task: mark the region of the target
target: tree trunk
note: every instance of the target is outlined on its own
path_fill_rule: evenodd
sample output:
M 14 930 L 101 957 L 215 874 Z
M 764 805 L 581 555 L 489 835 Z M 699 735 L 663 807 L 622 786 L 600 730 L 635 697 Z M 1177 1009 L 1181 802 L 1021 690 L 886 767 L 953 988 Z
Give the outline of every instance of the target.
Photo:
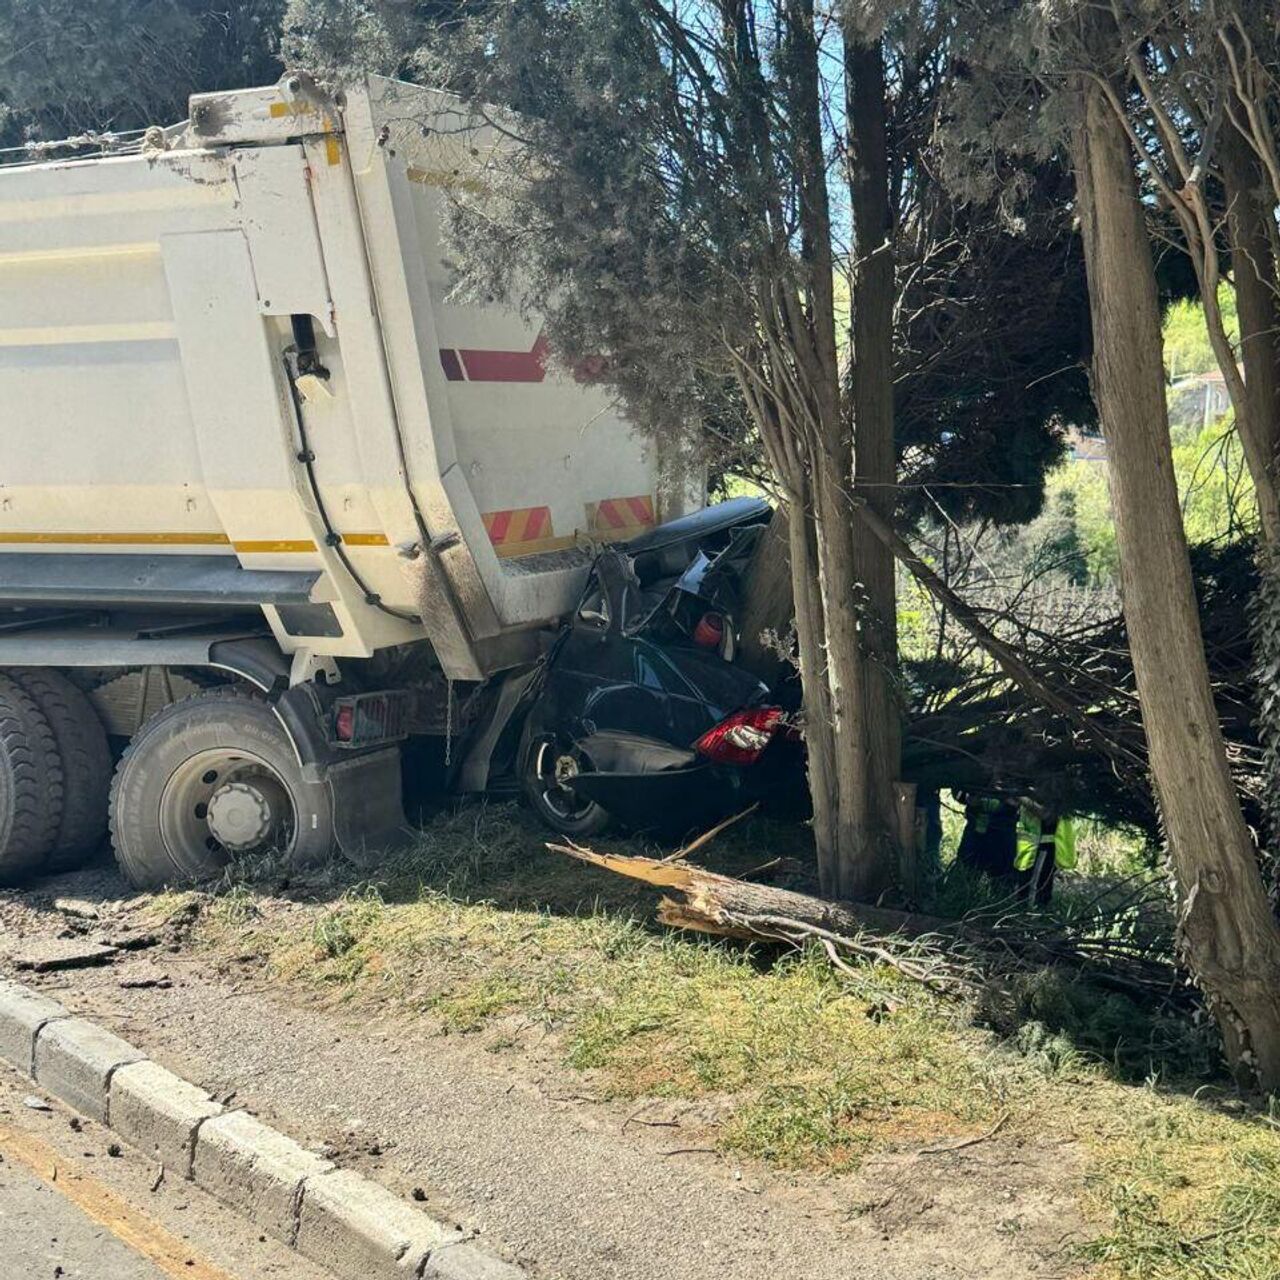
M 795 616 L 794 591 L 791 578 L 789 515 L 785 506 L 776 510 L 768 527 L 760 536 L 747 569 L 740 632 L 739 664 L 773 689 L 788 676 L 791 666 L 779 648 L 786 640 Z
M 893 346 L 895 291 L 892 208 L 890 203 L 885 74 L 882 42 L 864 43 L 851 31 L 844 40 L 849 130 L 849 184 L 854 216 L 856 261 L 852 287 L 853 341 L 854 493 L 874 512 L 891 524 L 895 506 L 896 461 L 893 400 Z M 854 532 L 854 570 L 866 594 L 860 602 L 862 650 L 866 667 L 864 710 L 867 740 L 874 745 L 869 763 L 870 810 L 874 824 L 895 849 L 899 862 L 907 851 L 898 847 L 895 785 L 901 773 L 901 712 L 898 696 L 895 562 L 891 550 L 859 528 Z
M 1071 138 L 1094 329 L 1093 387 L 1109 449 L 1111 494 L 1116 524 L 1124 608 L 1155 789 L 1175 873 L 1182 953 L 1214 1009 L 1232 1065 L 1267 1089 L 1280 1088 L 1280 936 L 1262 886 L 1254 849 L 1232 784 L 1211 692 L 1174 478 L 1163 379 L 1159 308 L 1151 253 L 1127 136 L 1096 82 L 1082 78 L 1078 88 L 1080 115 Z
M 794 497 L 787 522 L 805 722 L 808 782 L 813 806 L 813 826 L 820 884 L 823 891 L 834 895 L 838 882 L 838 790 L 835 767 L 835 738 L 825 660 L 825 624 L 818 585 L 817 553 L 813 517 Z
M 1280 545 L 1280 500 L 1277 496 L 1277 455 L 1280 450 L 1280 309 L 1277 305 L 1276 267 L 1267 225 L 1270 212 L 1261 205 L 1259 194 L 1265 180 L 1253 149 L 1233 126 L 1223 130 L 1221 145 L 1222 170 L 1226 188 L 1233 280 L 1237 301 L 1244 380 L 1245 422 L 1250 437 L 1246 454 L 1257 495 L 1261 527 L 1268 547 Z
M 847 495 L 848 453 L 842 458 L 821 457 L 817 467 L 818 518 L 816 524 L 820 586 L 826 632 L 826 663 L 834 748 L 834 771 L 838 790 L 836 884 L 823 886 L 823 890 L 850 900 L 873 900 L 892 883 L 895 862 L 890 834 L 893 810 L 876 807 L 871 786 L 871 763 L 878 747 L 865 713 L 869 662 L 862 649 L 856 601 L 859 586 L 854 563 L 850 508 Z

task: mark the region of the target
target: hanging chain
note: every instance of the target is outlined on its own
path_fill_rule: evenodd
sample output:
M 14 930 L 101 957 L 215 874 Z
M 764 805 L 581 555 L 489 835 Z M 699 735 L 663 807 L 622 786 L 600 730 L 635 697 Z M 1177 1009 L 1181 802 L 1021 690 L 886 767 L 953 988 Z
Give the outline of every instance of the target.
M 453 704 L 453 679 L 446 677 L 446 707 L 445 746 L 445 766 L 447 770 L 451 765 L 452 746 Z

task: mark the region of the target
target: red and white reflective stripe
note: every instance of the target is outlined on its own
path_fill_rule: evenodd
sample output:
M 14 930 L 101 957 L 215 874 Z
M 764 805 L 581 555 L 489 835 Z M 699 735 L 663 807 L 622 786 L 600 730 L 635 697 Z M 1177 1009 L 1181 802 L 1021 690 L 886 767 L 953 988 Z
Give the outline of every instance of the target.
M 524 383 L 541 383 L 547 377 L 544 362 L 549 349 L 545 335 L 540 333 L 531 350 L 521 351 L 441 348 L 440 355 L 442 367 L 448 381 Z
M 589 532 L 598 537 L 613 540 L 632 536 L 656 524 L 653 499 L 650 494 L 601 499 L 598 503 L 586 503 L 587 528 Z
M 573 544 L 573 538 L 555 537 L 553 529 L 550 508 L 545 506 L 503 510 L 481 514 L 484 526 L 499 557 L 506 558 L 534 554 L 539 552 L 561 549 Z
M 453 382 L 469 382 L 542 383 L 546 378 L 546 359 L 549 353 L 549 343 L 544 333 L 540 333 L 529 351 L 459 348 L 440 348 L 440 361 L 447 380 Z M 606 362 L 602 356 L 589 356 L 573 368 L 575 382 L 592 383 L 603 374 Z

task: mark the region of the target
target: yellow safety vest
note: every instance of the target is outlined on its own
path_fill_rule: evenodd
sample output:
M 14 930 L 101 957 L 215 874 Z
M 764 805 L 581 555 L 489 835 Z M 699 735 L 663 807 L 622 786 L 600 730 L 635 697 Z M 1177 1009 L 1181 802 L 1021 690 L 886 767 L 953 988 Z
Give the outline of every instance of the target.
M 991 817 L 1000 810 L 1000 799 L 993 797 L 981 797 L 971 802 L 970 807 L 976 810 L 973 820 L 974 830 L 976 834 L 985 834 L 989 831 Z
M 1066 816 L 1059 817 L 1054 832 L 1043 834 L 1041 817 L 1025 805 L 1020 808 L 1017 829 L 1017 838 L 1014 868 L 1020 872 L 1030 871 L 1034 866 L 1038 851 L 1042 843 L 1052 844 L 1055 863 L 1059 869 L 1070 870 L 1078 864 L 1073 820 Z

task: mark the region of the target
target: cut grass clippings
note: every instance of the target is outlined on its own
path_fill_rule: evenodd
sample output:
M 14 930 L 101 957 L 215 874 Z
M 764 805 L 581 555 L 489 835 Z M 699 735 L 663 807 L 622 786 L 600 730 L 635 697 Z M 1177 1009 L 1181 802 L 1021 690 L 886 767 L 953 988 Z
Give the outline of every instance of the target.
M 1227 1093 L 1165 1077 L 1154 1053 L 1145 1084 L 1119 1083 L 1086 1033 L 1073 1040 L 1067 1026 L 1031 1020 L 1003 1040 L 973 1024 L 973 1011 L 941 1001 L 889 970 L 867 965 L 852 978 L 836 974 L 820 953 L 773 951 L 664 931 L 652 925 L 653 892 L 545 851 L 542 831 L 514 808 L 476 808 L 438 819 L 372 883 L 354 884 L 334 868 L 327 883 L 305 885 L 311 900 L 259 909 L 260 894 L 281 876 L 268 866 L 227 884 L 205 911 L 198 936 L 203 945 L 261 954 L 274 978 L 349 999 L 379 999 L 431 1017 L 449 1034 L 488 1030 L 490 1047 L 510 1046 L 529 1025 L 548 1029 L 570 1067 L 592 1071 L 595 1087 L 618 1099 L 713 1097 L 725 1103 L 716 1141 L 721 1150 L 786 1169 L 843 1172 L 877 1149 L 910 1149 L 983 1135 L 1005 1117 L 1004 1135 L 1032 1140 L 1078 1139 L 1089 1156 L 1082 1198 L 1098 1233 L 1084 1249 L 1092 1274 L 1148 1280 L 1276 1280 L 1280 1275 L 1280 1128 L 1275 1117 L 1231 1107 Z M 797 828 L 758 821 L 739 828 L 707 853 L 720 870 L 742 871 L 778 854 L 799 854 Z M 1072 1009 L 1079 999 L 1036 991 L 1027 1010 Z M 789 885 L 807 888 L 798 870 Z

